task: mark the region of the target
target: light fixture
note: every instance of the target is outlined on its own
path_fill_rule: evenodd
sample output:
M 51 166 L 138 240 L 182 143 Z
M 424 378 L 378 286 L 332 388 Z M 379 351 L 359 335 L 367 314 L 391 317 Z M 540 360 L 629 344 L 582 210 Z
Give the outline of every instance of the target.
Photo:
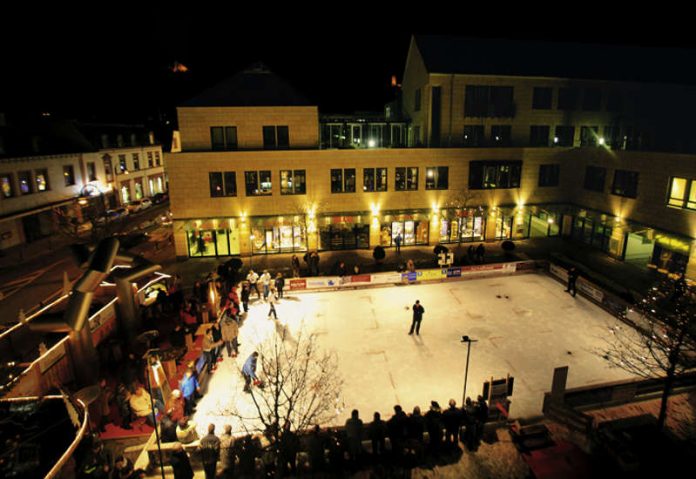
M 370 139 L 369 141 L 368 139 L 368 146 L 369 148 L 373 148 L 377 145 L 376 144 L 375 140 Z
M 605 139 L 602 137 L 601 137 L 598 139 L 599 145 L 604 146 L 605 144 Z

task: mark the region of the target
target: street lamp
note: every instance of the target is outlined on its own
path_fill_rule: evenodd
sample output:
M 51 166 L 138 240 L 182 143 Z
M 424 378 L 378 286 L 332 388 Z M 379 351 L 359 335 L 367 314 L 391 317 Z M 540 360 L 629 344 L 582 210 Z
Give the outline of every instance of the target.
M 463 343 L 467 343 L 467 358 L 466 363 L 464 383 L 463 396 L 462 405 L 466 404 L 465 403 L 466 395 L 466 387 L 467 385 L 468 371 L 470 354 L 471 342 L 476 342 L 479 340 L 475 340 L 466 335 L 463 335 L 461 341 Z

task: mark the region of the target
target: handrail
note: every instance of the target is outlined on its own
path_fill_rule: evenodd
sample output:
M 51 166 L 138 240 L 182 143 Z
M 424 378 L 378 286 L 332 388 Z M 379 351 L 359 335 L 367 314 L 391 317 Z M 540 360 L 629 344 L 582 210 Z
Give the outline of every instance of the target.
M 48 473 L 46 474 L 45 479 L 52 479 L 58 475 L 64 465 L 68 462 L 84 437 L 89 421 L 89 417 L 88 410 L 84 403 L 79 399 L 76 401 L 82 406 L 83 412 L 83 420 L 81 425 L 76 434 L 76 438 L 70 446 L 61 457 L 54 465 Z M 61 398 L 63 396 L 57 396 Z

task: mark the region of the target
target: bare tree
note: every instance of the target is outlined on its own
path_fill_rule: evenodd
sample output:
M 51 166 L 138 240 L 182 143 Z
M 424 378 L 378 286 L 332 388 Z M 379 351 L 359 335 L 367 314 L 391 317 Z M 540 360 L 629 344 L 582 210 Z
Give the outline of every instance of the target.
M 288 423 L 292 431 L 306 431 L 312 424 L 324 424 L 335 418 L 343 410 L 342 393 L 343 380 L 338 373 L 338 362 L 335 353 L 320 350 L 315 335 L 306 336 L 300 331 L 298 338 L 291 338 L 287 328 L 276 322 L 277 334 L 257 348 L 259 355 L 257 375 L 263 383 L 263 387 L 253 387 L 250 394 L 252 405 L 244 416 L 236 409 L 232 411 L 232 415 L 237 417 L 247 431 L 262 426 L 263 431 L 274 444 L 277 449 L 281 449 L 284 439 L 283 429 Z
M 634 327 L 628 327 L 620 324 L 611 329 L 612 336 L 607 339 L 607 346 L 600 354 L 613 366 L 645 378 L 665 377 L 657 428 L 663 429 L 667 415 L 667 404 L 676 378 L 686 371 L 696 367 L 696 304 L 693 291 L 687 286 L 682 277 L 679 281 L 666 280 L 652 287 L 648 294 L 635 307 L 624 312 L 621 319 Z

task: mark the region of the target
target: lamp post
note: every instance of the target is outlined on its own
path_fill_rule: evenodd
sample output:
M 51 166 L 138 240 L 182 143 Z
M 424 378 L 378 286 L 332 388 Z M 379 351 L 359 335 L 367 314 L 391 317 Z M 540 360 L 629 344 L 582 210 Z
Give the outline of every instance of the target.
M 466 404 L 465 403 L 466 395 L 466 390 L 468 375 L 468 371 L 470 354 L 471 342 L 476 342 L 479 340 L 475 340 L 466 335 L 463 335 L 461 341 L 463 343 L 467 343 L 467 355 L 465 372 L 464 383 L 463 396 L 462 405 Z
M 152 394 L 152 390 L 150 376 L 150 372 L 152 365 L 158 361 L 158 349 L 148 349 L 148 350 L 143 357 L 146 361 L 146 372 L 148 391 L 150 398 L 151 405 L 154 422 L 154 427 L 158 449 L 160 466 L 162 479 L 165 479 L 165 475 L 163 461 L 160 436 L 159 434 L 155 409 L 154 399 Z

